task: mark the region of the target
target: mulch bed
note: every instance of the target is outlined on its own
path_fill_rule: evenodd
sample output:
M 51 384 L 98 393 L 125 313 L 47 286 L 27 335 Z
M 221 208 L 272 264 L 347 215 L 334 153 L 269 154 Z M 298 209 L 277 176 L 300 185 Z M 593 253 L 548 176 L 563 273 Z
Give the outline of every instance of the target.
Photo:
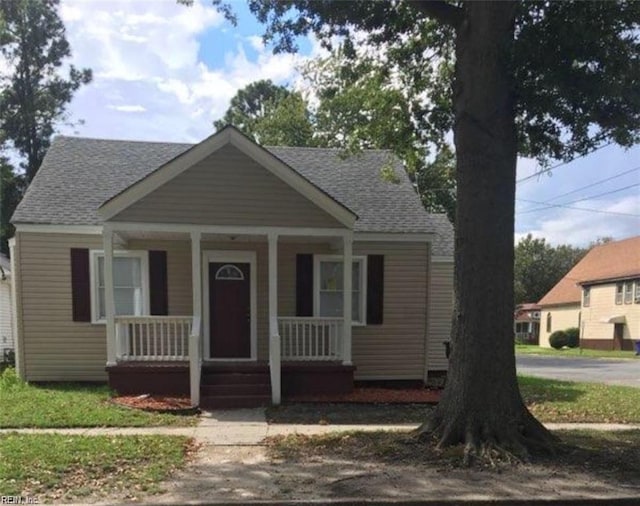
M 189 397 L 184 396 L 180 397 L 153 395 L 146 395 L 124 396 L 113 397 L 112 402 L 125 407 L 143 410 L 152 412 L 165 413 L 186 414 L 195 412 L 198 408 L 193 408 Z
M 390 404 L 397 403 L 402 404 L 407 403 L 418 404 L 422 403 L 435 404 L 439 402 L 441 396 L 442 390 L 438 389 L 418 388 L 409 388 L 399 389 L 389 388 L 357 387 L 351 393 L 345 394 L 328 394 L 287 396 L 285 400 L 293 402 L 317 402 L 340 403 L 378 403 Z

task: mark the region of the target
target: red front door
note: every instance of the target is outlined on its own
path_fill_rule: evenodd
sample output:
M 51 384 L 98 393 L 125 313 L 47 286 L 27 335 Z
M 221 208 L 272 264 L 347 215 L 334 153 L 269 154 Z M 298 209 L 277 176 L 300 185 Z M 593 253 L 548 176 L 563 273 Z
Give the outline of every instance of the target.
M 210 350 L 211 358 L 251 358 L 251 339 L 250 335 L 251 319 L 250 296 L 250 263 L 217 263 L 211 262 L 209 266 L 209 282 Z

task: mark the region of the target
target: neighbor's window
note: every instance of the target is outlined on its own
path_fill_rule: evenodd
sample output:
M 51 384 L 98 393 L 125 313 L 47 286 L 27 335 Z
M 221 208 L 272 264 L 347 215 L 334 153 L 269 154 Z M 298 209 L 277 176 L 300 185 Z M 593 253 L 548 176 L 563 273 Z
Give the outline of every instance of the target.
M 148 273 L 146 252 L 114 252 L 113 265 L 115 316 L 133 315 L 137 316 L 145 314 L 147 296 L 146 289 L 147 281 L 145 273 Z M 93 272 L 94 298 L 92 306 L 93 314 L 93 321 L 104 321 L 106 316 L 105 301 L 104 253 L 100 252 L 93 252 Z
M 546 323 L 546 332 L 551 332 L 552 328 L 552 318 L 551 313 L 549 313 L 547 314 Z
M 635 284 L 635 295 L 634 300 L 636 304 L 640 304 L 640 280 L 636 280 L 634 284 Z
M 623 298 L 624 284 L 622 283 L 617 283 L 616 285 L 615 304 L 622 304 Z
M 583 290 L 583 306 L 585 307 L 589 307 L 590 303 L 590 287 L 584 287 Z
M 326 317 L 342 317 L 343 313 L 343 261 L 338 257 L 329 257 L 315 256 L 315 277 L 317 281 L 313 284 L 316 288 L 315 299 L 315 312 L 317 316 Z M 364 324 L 365 320 L 365 257 L 356 257 L 353 262 L 352 273 L 352 323 L 357 324 Z
M 633 300 L 633 287 L 634 283 L 631 281 L 629 281 L 624 283 L 624 303 L 627 304 L 631 304 Z

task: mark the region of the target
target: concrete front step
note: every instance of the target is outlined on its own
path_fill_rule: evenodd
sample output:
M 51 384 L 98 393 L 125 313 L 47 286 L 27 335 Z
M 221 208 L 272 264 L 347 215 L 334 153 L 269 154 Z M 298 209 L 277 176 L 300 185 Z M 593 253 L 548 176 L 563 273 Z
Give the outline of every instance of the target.
M 271 403 L 271 395 L 231 395 L 223 396 L 219 395 L 213 396 L 206 396 L 202 395 L 200 401 L 200 407 L 204 409 L 235 408 L 249 408 L 267 406 Z
M 222 385 L 245 384 L 270 384 L 270 375 L 263 373 L 241 373 L 219 372 L 203 372 L 202 375 L 201 384 L 206 385 Z
M 237 396 L 270 395 L 271 391 L 269 383 L 238 383 L 236 384 L 205 384 L 201 385 L 201 397 L 226 396 Z

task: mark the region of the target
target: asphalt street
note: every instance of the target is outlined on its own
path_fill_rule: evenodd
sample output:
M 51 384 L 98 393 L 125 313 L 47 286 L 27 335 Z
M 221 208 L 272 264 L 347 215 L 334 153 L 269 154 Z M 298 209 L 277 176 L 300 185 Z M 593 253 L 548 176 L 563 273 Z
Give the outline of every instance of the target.
M 531 355 L 516 355 L 517 370 L 519 374 L 569 381 L 588 382 L 594 382 L 610 384 L 631 386 L 640 388 L 640 359 L 624 359 L 620 360 L 612 359 L 577 358 L 573 357 L 561 358 Z

